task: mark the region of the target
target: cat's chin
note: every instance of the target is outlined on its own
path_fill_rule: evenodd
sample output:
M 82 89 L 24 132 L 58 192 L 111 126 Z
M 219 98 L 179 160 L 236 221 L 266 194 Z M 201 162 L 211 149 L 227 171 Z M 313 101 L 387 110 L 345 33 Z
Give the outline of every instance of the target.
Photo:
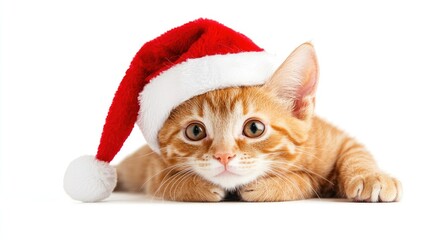
M 213 183 L 218 185 L 227 190 L 233 190 L 241 186 L 251 182 L 255 180 L 258 176 L 259 175 L 241 175 L 234 173 L 230 171 L 224 171 L 211 177 L 204 176 L 206 179 Z

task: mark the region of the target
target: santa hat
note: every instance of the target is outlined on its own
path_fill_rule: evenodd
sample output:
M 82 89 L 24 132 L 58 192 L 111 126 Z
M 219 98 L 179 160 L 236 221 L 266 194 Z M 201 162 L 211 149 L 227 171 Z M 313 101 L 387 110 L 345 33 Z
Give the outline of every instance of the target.
M 263 84 L 273 72 L 273 56 L 267 53 L 245 36 L 215 21 L 206 19 L 199 19 L 173 29 L 146 43 L 136 54 L 119 86 L 107 115 L 100 142 L 96 156 L 83 156 L 73 161 L 67 169 L 64 180 L 65 191 L 74 199 L 86 202 L 98 201 L 107 198 L 113 190 L 117 180 L 115 168 L 109 165 L 131 132 L 135 123 L 139 126 L 147 142 L 154 152 L 160 153 L 158 141 L 158 132 L 173 109 L 188 99 L 212 90 L 237 86 L 246 86 Z

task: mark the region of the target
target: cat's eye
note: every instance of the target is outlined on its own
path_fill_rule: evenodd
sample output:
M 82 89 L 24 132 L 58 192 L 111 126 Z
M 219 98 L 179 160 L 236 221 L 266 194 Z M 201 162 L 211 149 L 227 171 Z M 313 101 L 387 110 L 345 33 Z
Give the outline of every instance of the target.
M 251 119 L 246 122 L 243 129 L 243 135 L 244 135 L 250 138 L 255 138 L 260 136 L 264 133 L 265 129 L 265 125 L 260 121 L 255 119 Z
M 190 140 L 194 141 L 198 141 L 203 139 L 207 136 L 205 128 L 203 124 L 198 122 L 193 122 L 186 127 L 185 132 L 186 137 Z

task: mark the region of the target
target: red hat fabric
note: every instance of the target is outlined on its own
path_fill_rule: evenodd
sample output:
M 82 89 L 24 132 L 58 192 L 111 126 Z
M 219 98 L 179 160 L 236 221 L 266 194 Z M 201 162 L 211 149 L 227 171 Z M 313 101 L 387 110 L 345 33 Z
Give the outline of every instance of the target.
M 89 202 L 102 200 L 110 195 L 116 184 L 116 170 L 108 164 L 118 152 L 131 132 L 135 123 L 139 126 L 148 144 L 155 152 L 160 153 L 157 136 L 159 131 L 173 109 L 188 99 L 212 90 L 236 86 L 256 85 L 263 84 L 274 71 L 274 58 L 245 36 L 215 21 L 206 19 L 197 19 L 167 32 L 143 45 L 132 61 L 115 95 L 107 116 L 96 156 L 86 156 L 77 159 L 70 164 L 64 179 L 64 186 L 67 193 L 74 199 Z

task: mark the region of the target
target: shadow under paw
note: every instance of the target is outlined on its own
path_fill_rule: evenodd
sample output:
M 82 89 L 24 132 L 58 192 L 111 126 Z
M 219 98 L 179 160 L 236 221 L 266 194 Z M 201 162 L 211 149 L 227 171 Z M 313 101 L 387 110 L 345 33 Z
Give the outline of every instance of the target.
M 239 196 L 238 191 L 228 191 L 225 196 L 223 200 L 221 201 L 230 202 L 234 202 L 241 201 L 241 197 Z

